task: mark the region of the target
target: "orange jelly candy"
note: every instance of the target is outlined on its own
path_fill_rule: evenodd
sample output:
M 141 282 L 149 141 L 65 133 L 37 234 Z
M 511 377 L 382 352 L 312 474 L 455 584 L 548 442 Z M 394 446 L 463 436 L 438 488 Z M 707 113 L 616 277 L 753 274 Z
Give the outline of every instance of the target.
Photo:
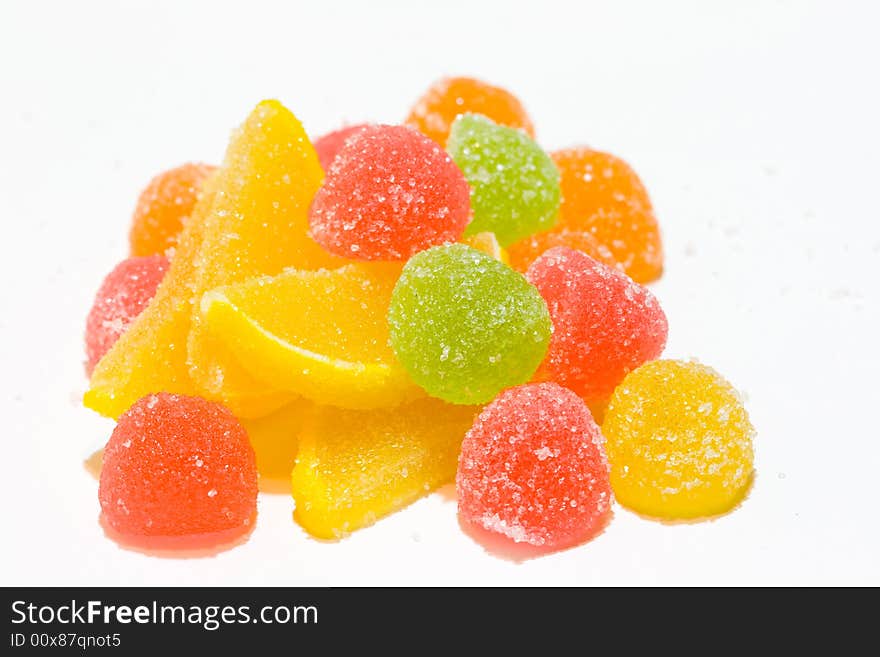
M 598 243 L 606 247 L 625 273 L 638 283 L 650 282 L 661 275 L 663 267 L 663 251 L 658 223 L 646 189 L 633 169 L 624 161 L 610 154 L 584 147 L 575 147 L 550 153 L 561 174 L 562 201 L 559 220 L 552 232 L 575 231 L 590 233 Z M 581 250 L 582 248 L 570 243 L 558 244 Z
M 445 145 L 453 122 L 458 115 L 466 113 L 482 114 L 498 124 L 524 130 L 531 138 L 535 137 L 533 124 L 520 101 L 508 91 L 476 79 L 464 77 L 443 78 L 433 84 L 412 108 L 405 122 L 439 144 Z
M 565 230 L 564 229 L 534 234 L 509 246 L 507 250 L 507 255 L 510 266 L 521 273 L 525 273 L 531 264 L 536 260 L 546 251 L 555 247 L 562 246 L 582 252 L 596 260 L 610 266 L 620 268 L 608 247 L 600 243 L 590 232 Z
M 170 248 L 176 246 L 179 234 L 193 212 L 206 179 L 215 172 L 216 166 L 198 163 L 187 163 L 163 172 L 154 177 L 140 195 L 134 212 L 129 236 L 131 256 L 145 256 L 165 253 Z

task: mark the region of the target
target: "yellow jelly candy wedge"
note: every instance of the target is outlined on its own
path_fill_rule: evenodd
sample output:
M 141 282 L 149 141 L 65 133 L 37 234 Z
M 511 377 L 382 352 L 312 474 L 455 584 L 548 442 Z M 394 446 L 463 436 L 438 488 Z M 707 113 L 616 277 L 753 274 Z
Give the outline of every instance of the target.
M 198 394 L 189 374 L 186 358 L 186 345 L 190 327 L 194 298 L 192 284 L 195 277 L 196 257 L 203 235 L 204 222 L 216 194 L 218 179 L 214 176 L 206 181 L 203 194 L 182 231 L 168 271 L 159 286 L 152 300 L 97 364 L 91 376 L 90 387 L 84 396 L 84 405 L 104 415 L 116 418 L 144 395 L 159 391 L 191 395 Z
M 99 480 L 102 467 L 104 450 L 101 448 L 91 454 L 83 463 L 85 469 L 95 480 Z
M 255 453 L 257 470 L 259 475 L 259 488 L 262 492 L 287 494 L 289 492 L 291 472 L 294 466 L 301 432 L 307 417 L 313 412 L 313 403 L 303 399 L 297 399 L 275 412 L 259 418 L 245 419 L 241 421 L 248 434 L 249 439 Z
M 341 266 L 346 260 L 328 254 L 308 236 L 308 208 L 324 177 L 315 151 L 296 117 L 276 101 L 265 101 L 255 109 L 231 141 L 224 164 L 219 173 L 218 190 L 204 225 L 204 236 L 197 256 L 198 264 L 192 286 L 197 296 L 207 290 L 262 274 L 276 274 L 289 265 L 304 269 Z M 254 378 L 203 324 L 196 307 L 187 347 L 190 374 L 203 395 L 225 403 L 236 415 L 245 417 L 261 414 L 291 399 L 264 382 Z
M 503 263 L 510 264 L 506 250 L 499 243 L 495 234 L 489 231 L 484 231 L 463 238 L 461 242 L 481 251 Z
M 298 457 L 292 475 L 292 493 L 296 504 L 294 519 L 309 533 L 319 538 L 338 539 L 355 530 L 370 525 L 377 519 L 403 507 L 438 487 L 454 480 L 462 439 L 479 411 L 479 407 L 452 405 L 432 398 L 424 398 L 389 411 L 358 411 L 320 408 L 303 431 Z
M 355 263 L 335 270 L 306 271 L 290 269 L 274 277 L 261 277 L 216 289 L 203 295 L 201 306 L 204 322 L 254 377 L 273 389 L 289 391 L 319 403 L 361 409 L 395 406 L 423 395 L 397 360 L 390 347 L 387 315 L 393 288 L 401 273 L 402 263 L 375 263 Z

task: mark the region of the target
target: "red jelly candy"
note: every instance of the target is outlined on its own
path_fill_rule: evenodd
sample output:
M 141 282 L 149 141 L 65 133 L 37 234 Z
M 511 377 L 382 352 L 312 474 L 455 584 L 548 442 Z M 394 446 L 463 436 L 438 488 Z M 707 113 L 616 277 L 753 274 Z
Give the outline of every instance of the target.
M 554 329 L 547 355 L 536 375 L 536 380 L 553 380 L 573 390 L 591 404 L 600 404 L 608 399 L 616 387 L 631 370 L 661 354 L 666 343 L 668 328 L 666 316 L 653 294 L 621 272 L 597 261 L 582 252 L 564 247 L 556 247 L 547 251 L 529 267 L 526 277 L 539 291 L 547 303 Z
M 99 499 L 105 522 L 122 535 L 142 537 L 177 537 L 209 534 L 239 529 L 244 533 L 255 519 L 257 492 L 257 474 L 254 453 L 245 430 L 231 412 L 222 405 L 200 398 L 158 392 L 141 398 L 122 415 L 105 448 L 99 488 Z
M 103 281 L 87 319 L 85 339 L 87 356 L 86 370 L 89 376 L 97 363 L 151 300 L 169 265 L 168 259 L 161 255 L 128 258 L 118 264 Z
M 482 411 L 463 441 L 456 480 L 459 512 L 463 520 L 521 543 L 552 549 L 567 547 L 592 537 L 602 528 L 612 500 L 608 465 L 602 436 L 586 405 L 576 394 L 554 383 L 524 384 L 504 391 Z
M 341 148 L 349 137 L 370 124 L 359 124 L 341 128 L 326 134 L 314 140 L 313 145 L 318 157 L 323 170 L 327 171 Z
M 415 253 L 430 247 L 459 240 L 470 217 L 470 189 L 461 171 L 439 145 L 409 127 L 380 125 L 366 127 L 348 138 L 327 172 L 325 181 L 313 200 L 309 217 L 312 237 L 327 250 L 339 256 L 367 260 L 405 260 Z

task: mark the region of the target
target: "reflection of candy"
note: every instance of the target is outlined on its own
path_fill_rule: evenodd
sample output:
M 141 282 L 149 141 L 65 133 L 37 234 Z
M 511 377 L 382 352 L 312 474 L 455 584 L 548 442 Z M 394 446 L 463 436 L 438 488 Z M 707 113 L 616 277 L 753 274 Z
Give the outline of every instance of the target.
M 549 548 L 566 547 L 590 537 L 600 528 L 612 501 L 602 435 L 584 402 L 572 392 L 554 383 L 526 384 L 506 390 L 484 409 L 464 439 L 456 478 L 459 510 L 463 519 L 516 541 Z
M 556 222 L 560 199 L 559 173 L 551 158 L 523 132 L 499 125 L 480 115 L 464 114 L 454 121 L 446 148 L 471 186 L 471 202 L 473 218 L 467 229 L 467 234 L 489 231 L 494 232 L 502 247 L 533 233 L 551 228 Z
M 98 498 L 107 524 L 121 534 L 137 536 L 178 536 L 210 533 L 239 528 L 243 531 L 252 523 L 256 512 L 257 476 L 253 452 L 245 431 L 232 414 L 223 406 L 200 398 L 158 393 L 141 398 L 121 417 L 104 451 Z
M 626 162 L 610 154 L 582 147 L 560 150 L 551 154 L 561 174 L 562 200 L 557 229 L 590 232 L 599 243 L 608 248 L 616 261 L 631 278 L 642 284 L 660 277 L 663 266 L 663 251 L 658 224 L 647 191 L 637 175 Z
M 461 172 L 442 148 L 416 131 L 404 126 L 366 126 L 347 140 L 329 168 L 323 185 L 314 198 L 309 216 L 312 237 L 327 250 L 340 256 L 368 260 L 405 260 L 412 254 L 431 246 L 457 241 L 462 235 L 470 213 L 469 187 Z
M 537 374 L 538 379 L 555 381 L 572 389 L 591 404 L 604 402 L 627 373 L 644 362 L 658 357 L 665 346 L 668 328 L 665 315 L 653 294 L 616 269 L 600 263 L 581 252 L 563 247 L 556 247 L 546 252 L 531 265 L 525 277 L 540 291 L 547 304 L 554 326 L 554 330 L 547 356 Z
M 617 500 L 639 513 L 669 519 L 709 516 L 730 510 L 745 494 L 753 469 L 753 428 L 740 397 L 733 387 L 713 369 L 697 363 L 665 360 L 648 363 L 630 373 L 618 387 L 610 401 L 603 425 L 611 467 L 611 481 Z
M 176 245 L 178 236 L 183 226 L 192 214 L 206 178 L 215 172 L 216 167 L 204 164 L 188 163 L 164 172 L 154 177 L 140 195 L 132 220 L 129 238 L 131 256 L 141 256 L 163 254 L 170 248 Z
M 530 378 L 546 353 L 551 327 L 546 305 L 535 288 L 521 275 L 488 255 L 461 243 L 429 249 L 413 256 L 406 265 L 392 295 L 389 316 L 391 344 L 397 357 L 415 381 L 431 395 L 453 403 L 476 404 L 488 402 L 502 389 L 525 382 Z
M 107 276 L 99 289 L 87 320 L 85 339 L 87 356 L 86 371 L 90 375 L 96 364 L 112 346 L 129 325 L 143 310 L 152 298 L 168 267 L 168 259 L 161 255 L 128 258 L 117 265 Z
M 316 139 L 313 144 L 323 170 L 327 171 L 341 148 L 349 137 L 369 124 L 358 124 L 341 128 L 326 134 Z
M 441 145 L 445 145 L 453 122 L 462 113 L 476 113 L 487 117 L 498 124 L 524 130 L 529 136 L 534 137 L 533 124 L 519 100 L 507 91 L 475 79 L 462 77 L 440 79 L 416 102 L 405 122 Z

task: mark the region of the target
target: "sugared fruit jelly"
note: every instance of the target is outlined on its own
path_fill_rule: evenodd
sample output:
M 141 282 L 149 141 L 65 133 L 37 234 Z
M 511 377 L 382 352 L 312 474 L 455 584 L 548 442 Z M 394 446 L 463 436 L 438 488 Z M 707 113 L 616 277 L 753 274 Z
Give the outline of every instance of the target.
M 144 256 L 156 254 L 164 254 L 171 248 L 175 246 L 183 226 L 189 219 L 195 207 L 202 190 L 206 178 L 215 172 L 216 167 L 199 163 L 188 163 L 169 170 L 154 177 L 140 195 L 133 216 L 129 237 L 131 256 Z
M 304 429 L 292 477 L 292 493 L 295 500 L 295 520 L 309 533 L 320 538 L 337 539 L 415 501 L 440 486 L 454 480 L 461 441 L 479 409 L 474 407 L 449 405 L 434 399 L 424 398 L 391 410 L 357 411 L 321 407 Z
M 97 363 L 147 305 L 154 295 L 168 268 L 168 259 L 161 255 L 128 258 L 120 263 L 109 273 L 100 286 L 87 319 L 85 339 L 87 360 L 86 371 L 90 375 Z
M 563 247 L 554 247 L 536 260 L 526 273 L 526 277 L 540 292 L 548 306 L 554 329 L 547 355 L 536 376 L 537 380 L 551 380 L 570 388 L 592 405 L 604 402 L 628 373 L 643 363 L 658 357 L 665 346 L 668 329 L 666 316 L 653 294 L 618 270 L 598 262 L 581 252 Z
M 289 494 L 290 476 L 294 465 L 302 430 L 308 418 L 313 411 L 313 404 L 305 399 L 296 399 L 277 411 L 258 418 L 242 418 L 241 422 L 246 431 L 251 445 L 255 453 L 256 465 L 259 476 L 259 489 L 263 492 Z
M 516 270 L 525 273 L 530 265 L 546 251 L 554 247 L 563 246 L 585 253 L 596 260 L 612 267 L 621 268 L 607 247 L 597 241 L 591 233 L 580 231 L 572 231 L 563 229 L 534 234 L 509 246 L 506 251 L 508 256 L 510 266 Z
M 328 133 L 316 139 L 313 144 L 322 168 L 325 172 L 329 169 L 336 156 L 348 138 L 370 124 L 359 124 L 344 127 Z
M 583 401 L 573 392 L 554 383 L 528 384 L 505 390 L 482 411 L 463 441 L 456 480 L 459 512 L 463 520 L 519 542 L 550 549 L 561 549 L 590 538 L 602 528 L 612 501 L 607 461 L 601 432 Z
M 244 533 L 256 519 L 257 474 L 253 452 L 246 433 L 236 418 L 222 405 L 199 398 L 165 393 L 146 395 L 122 415 L 105 448 L 99 486 L 99 499 L 104 518 L 110 527 L 123 535 L 161 537 L 200 535 L 239 529 Z
M 607 247 L 626 273 L 637 282 L 646 283 L 660 277 L 663 267 L 663 250 L 658 223 L 646 189 L 633 169 L 624 161 L 610 154 L 584 147 L 575 147 L 554 152 L 551 155 L 561 174 L 562 201 L 556 230 L 584 231 L 593 235 L 599 243 Z
M 746 494 L 753 472 L 753 428 L 740 395 L 721 375 L 711 368 L 694 362 L 662 360 L 648 363 L 630 373 L 615 391 L 610 401 L 602 428 L 607 441 L 612 487 L 620 503 L 639 513 L 665 519 L 686 519 L 716 515 L 732 509 Z
M 531 377 L 546 353 L 551 331 L 551 325 L 547 307 L 537 290 L 521 275 L 488 255 L 463 244 L 454 244 L 430 249 L 414 255 L 405 266 L 392 294 L 389 315 L 390 336 L 393 350 L 414 381 L 431 395 L 457 404 L 480 404 L 490 401 L 502 389 L 525 382 Z
M 560 175 L 551 158 L 531 139 L 523 132 L 496 124 L 482 115 L 464 114 L 454 121 L 447 145 L 447 150 L 470 184 L 473 218 L 467 228 L 466 235 L 491 230 L 503 247 L 534 233 L 549 229 L 556 223 L 560 201 Z
M 405 260 L 414 253 L 432 246 L 457 241 L 462 235 L 469 218 L 470 205 L 468 184 L 458 167 L 439 145 L 412 129 L 404 126 L 377 125 L 366 127 L 349 137 L 329 168 L 323 185 L 314 198 L 309 217 L 312 237 L 331 253 L 348 258 L 368 260 Z
M 398 361 L 389 345 L 388 310 L 393 289 L 402 269 L 402 263 L 360 262 L 332 270 L 306 271 L 289 269 L 276 276 L 259 277 L 221 288 L 205 294 L 201 302 L 204 322 L 255 378 L 278 390 L 290 391 L 318 403 L 361 409 L 393 406 L 423 395 Z
M 498 124 L 522 130 L 531 137 L 534 137 L 534 127 L 521 102 L 509 92 L 504 89 L 473 78 L 461 77 L 443 78 L 433 84 L 414 106 L 406 120 L 406 123 L 441 145 L 445 145 L 453 122 L 460 114 L 467 113 L 480 114 L 489 118 Z

